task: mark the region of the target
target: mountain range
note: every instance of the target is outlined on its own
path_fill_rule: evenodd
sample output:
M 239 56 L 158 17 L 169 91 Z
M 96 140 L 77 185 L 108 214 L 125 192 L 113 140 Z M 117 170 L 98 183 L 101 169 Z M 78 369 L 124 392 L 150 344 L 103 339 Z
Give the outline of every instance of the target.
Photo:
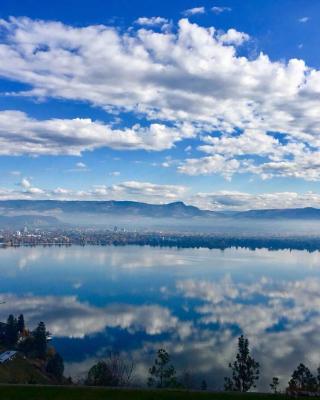
M 152 204 L 130 201 L 70 201 L 48 200 L 6 200 L 0 202 L 0 226 L 6 226 L 11 224 L 18 225 L 37 225 L 42 226 L 55 225 L 67 215 L 79 215 L 81 224 L 81 215 L 89 215 L 94 218 L 100 216 L 120 218 L 129 217 L 137 217 L 163 219 L 168 218 L 180 220 L 189 219 L 198 219 L 205 218 L 206 220 L 215 219 L 241 220 L 245 219 L 256 220 L 320 220 L 320 209 L 309 207 L 305 208 L 283 209 L 270 209 L 224 212 L 202 210 L 194 206 L 187 205 L 182 202 L 176 202 L 165 204 Z

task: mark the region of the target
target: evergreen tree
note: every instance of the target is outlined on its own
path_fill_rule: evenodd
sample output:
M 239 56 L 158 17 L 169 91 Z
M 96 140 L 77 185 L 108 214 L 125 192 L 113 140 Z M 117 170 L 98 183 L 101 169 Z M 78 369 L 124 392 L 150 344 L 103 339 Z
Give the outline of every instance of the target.
M 6 344 L 10 346 L 14 346 L 17 344 L 18 338 L 18 326 L 16 318 L 11 314 L 10 314 L 7 320 L 7 322 L 5 330 L 5 340 Z
M 24 318 L 23 314 L 20 314 L 18 318 L 18 330 L 20 333 L 21 334 L 23 333 L 25 329 L 25 325 Z
M 31 335 L 24 338 L 24 340 L 20 342 L 18 346 L 18 350 L 25 354 L 26 356 L 31 357 L 35 356 L 36 355 L 36 351 L 35 340 L 34 336 Z
M 59 381 L 62 379 L 64 370 L 64 363 L 62 358 L 59 353 L 55 353 L 48 361 L 47 365 L 46 366 L 46 371 L 56 377 Z
M 273 377 L 272 380 L 272 384 L 271 382 L 270 387 L 273 393 L 276 394 L 278 393 L 279 379 L 278 377 Z
M 300 363 L 299 365 L 294 371 L 288 384 L 288 390 L 291 391 L 316 391 L 317 389 L 317 380 L 313 375 L 309 369 L 309 368 L 304 365 L 305 364 Z
M 170 360 L 169 354 L 163 349 L 159 349 L 157 353 L 157 358 L 155 359 L 154 364 L 149 370 L 150 377 L 148 379 L 148 386 L 154 386 L 159 388 L 172 387 L 176 387 L 177 385 L 176 373 L 175 369 L 173 365 L 169 364 Z
M 40 358 L 44 358 L 46 357 L 47 345 L 47 334 L 48 336 L 44 322 L 40 322 L 34 332 L 33 331 L 35 350 L 35 355 Z
M 236 356 L 236 360 L 231 364 L 230 362 L 229 367 L 232 371 L 232 377 L 225 377 L 225 390 L 238 391 L 242 392 L 246 392 L 253 387 L 255 387 L 255 383 L 259 378 L 259 363 L 255 361 L 253 357 L 251 357 L 249 347 L 249 341 L 242 334 L 238 340 L 238 352 Z

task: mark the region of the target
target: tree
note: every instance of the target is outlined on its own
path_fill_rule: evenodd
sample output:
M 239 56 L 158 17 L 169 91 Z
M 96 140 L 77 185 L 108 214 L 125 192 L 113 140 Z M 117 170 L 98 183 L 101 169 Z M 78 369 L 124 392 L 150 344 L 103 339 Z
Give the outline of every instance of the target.
M 253 357 L 251 357 L 249 347 L 249 340 L 242 335 L 238 339 L 238 352 L 236 356 L 236 360 L 231 364 L 230 362 L 229 367 L 232 371 L 232 377 L 225 377 L 225 390 L 238 391 L 242 392 L 246 392 L 253 387 L 256 387 L 255 383 L 259 378 L 259 363 L 255 361 Z
M 34 332 L 33 331 L 35 350 L 35 355 L 40 358 L 44 358 L 46 357 L 47 345 L 47 337 L 48 333 L 45 326 L 44 322 L 40 322 Z
M 296 369 L 294 371 L 288 384 L 288 390 L 291 391 L 297 392 L 302 391 L 316 391 L 317 389 L 317 380 L 313 375 L 309 369 L 309 368 L 304 365 L 305 364 L 300 363 Z
M 10 314 L 7 320 L 7 322 L 5 330 L 5 340 L 6 344 L 10 346 L 14 346 L 17 344 L 18 338 L 18 326 L 16 318 L 11 314 Z
M 276 394 L 278 393 L 279 379 L 278 377 L 273 377 L 272 380 L 272 384 L 271 382 L 270 387 L 273 393 Z
M 201 385 L 201 389 L 202 391 L 206 391 L 207 389 L 207 384 L 206 380 L 202 380 Z
M 130 361 L 126 361 L 120 354 L 116 353 L 110 353 L 106 360 L 102 360 L 97 363 L 89 370 L 87 378 L 85 382 L 87 385 L 102 386 L 129 386 L 132 379 L 134 368 L 134 364 Z
M 320 365 L 317 369 L 317 379 L 318 389 L 319 391 L 320 383 Z
M 192 370 L 185 370 L 179 379 L 179 384 L 180 382 L 181 387 L 189 390 L 193 389 L 197 386 L 196 385 L 194 374 Z
M 62 358 L 59 353 L 55 353 L 48 361 L 46 367 L 46 371 L 56 377 L 59 381 L 62 379 L 64 370 L 64 363 Z
M 18 326 L 18 330 L 20 333 L 21 334 L 23 333 L 25 329 L 25 325 L 24 318 L 23 314 L 20 314 L 18 318 L 18 323 L 17 321 Z
M 35 340 L 34 336 L 31 335 L 26 337 L 19 343 L 18 347 L 19 351 L 23 352 L 25 355 L 30 357 L 36 355 L 36 349 Z
M 99 386 L 117 386 L 117 382 L 115 382 L 113 378 L 110 370 L 106 362 L 104 361 L 99 361 L 99 362 L 94 365 L 94 366 L 90 368 L 86 381 L 87 386 L 88 385 Z
M 147 382 L 149 386 L 154 386 L 160 388 L 173 387 L 177 386 L 176 372 L 174 366 L 170 364 L 170 357 L 166 350 L 162 349 L 158 349 L 157 356 L 154 362 L 154 364 L 149 370 L 150 377 L 149 377 Z

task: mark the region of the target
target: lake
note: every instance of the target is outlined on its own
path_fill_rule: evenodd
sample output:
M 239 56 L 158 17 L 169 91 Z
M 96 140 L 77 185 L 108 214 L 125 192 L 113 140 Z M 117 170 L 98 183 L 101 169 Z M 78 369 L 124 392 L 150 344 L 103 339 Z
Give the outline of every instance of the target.
M 156 350 L 163 346 L 172 356 L 172 361 L 179 372 L 189 371 L 196 382 L 206 379 L 211 389 L 223 388 L 223 377 L 229 374 L 227 364 L 233 360 L 236 352 L 237 338 L 242 332 L 248 336 L 255 358 L 261 363 L 261 377 L 258 387 L 266 391 L 273 376 L 278 376 L 283 386 L 298 363 L 303 362 L 315 371 L 320 362 L 320 253 L 235 249 L 221 250 L 157 248 L 129 246 L 123 247 L 73 247 L 6 248 L 0 250 L 0 300 L 7 302 L 0 306 L 0 316 L 3 321 L 9 313 L 24 314 L 28 326 L 33 328 L 42 319 L 53 335 L 53 344 L 65 359 L 66 373 L 76 378 L 83 376 L 98 358 L 102 358 L 110 351 L 119 351 L 136 362 L 135 376 L 138 381 L 145 383 L 148 368 L 152 365 Z

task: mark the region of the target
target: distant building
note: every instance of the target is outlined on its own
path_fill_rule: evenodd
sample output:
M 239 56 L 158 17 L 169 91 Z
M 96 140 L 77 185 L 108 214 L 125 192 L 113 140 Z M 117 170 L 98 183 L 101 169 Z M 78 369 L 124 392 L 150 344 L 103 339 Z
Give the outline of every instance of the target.
M 2 364 L 13 359 L 13 357 L 14 359 L 17 353 L 16 351 L 6 351 L 0 354 L 0 364 Z

